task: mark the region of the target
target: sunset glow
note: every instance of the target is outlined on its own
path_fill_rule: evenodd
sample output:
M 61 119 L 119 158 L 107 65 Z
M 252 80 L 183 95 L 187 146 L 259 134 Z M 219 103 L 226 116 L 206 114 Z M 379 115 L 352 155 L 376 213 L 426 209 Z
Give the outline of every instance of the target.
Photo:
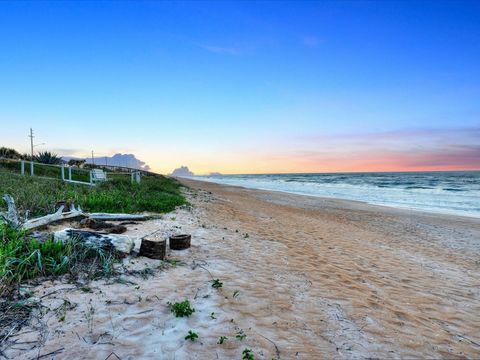
M 98 157 L 122 153 L 133 154 L 156 171 L 168 173 L 183 164 L 197 174 L 220 173 L 335 172 L 440 170 L 480 170 L 480 44 L 480 7 L 476 4 L 421 2 L 421 16 L 411 2 L 354 2 L 232 3 L 96 2 L 80 3 L 54 2 L 45 13 L 45 3 L 5 2 L 0 5 L 0 98 L 1 144 L 25 152 L 29 150 L 28 129 L 34 127 L 40 150 L 49 150 L 64 156 L 90 157 L 92 149 Z

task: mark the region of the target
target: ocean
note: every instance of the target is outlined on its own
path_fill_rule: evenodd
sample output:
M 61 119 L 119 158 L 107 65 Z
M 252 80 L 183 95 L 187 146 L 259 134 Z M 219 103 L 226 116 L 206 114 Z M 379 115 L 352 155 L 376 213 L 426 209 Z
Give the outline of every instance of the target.
M 373 204 L 412 209 L 430 212 L 475 217 L 480 217 L 480 171 L 457 171 L 453 172 L 400 172 L 378 173 L 329 173 L 307 174 L 275 174 L 253 175 L 231 175 L 197 176 L 195 179 L 223 184 L 234 185 L 257 189 L 279 191 L 296 194 L 361 201 Z

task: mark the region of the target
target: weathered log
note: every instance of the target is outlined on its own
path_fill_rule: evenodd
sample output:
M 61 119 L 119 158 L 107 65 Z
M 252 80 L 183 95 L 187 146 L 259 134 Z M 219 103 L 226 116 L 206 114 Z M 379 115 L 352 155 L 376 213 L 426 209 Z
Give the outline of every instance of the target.
M 134 220 L 138 221 L 147 220 L 151 218 L 151 216 L 138 214 L 120 214 L 100 213 L 91 213 L 87 215 L 91 219 L 108 221 L 106 220 L 115 221 L 119 221 Z
M 170 236 L 169 241 L 170 249 L 175 250 L 181 250 L 185 249 L 190 248 L 191 242 L 191 235 L 186 234 L 182 234 L 180 235 L 176 235 Z
M 20 222 L 18 218 L 18 214 L 16 208 L 14 200 L 10 195 L 6 194 L 3 195 L 3 200 L 6 202 L 7 206 L 7 211 L 5 212 L 0 212 L 0 220 L 2 219 L 9 224 L 15 227 L 20 227 Z
M 159 235 L 149 235 L 142 238 L 140 249 L 140 255 L 154 259 L 158 259 L 163 260 L 166 255 L 166 240 Z
M 62 204 L 55 213 L 51 214 L 41 217 L 29 220 L 26 221 L 21 227 L 26 230 L 30 230 L 45 226 L 52 223 L 69 219 L 72 219 L 80 217 L 84 217 L 86 216 L 82 210 L 79 205 L 78 209 L 73 205 L 71 205 L 70 211 L 64 212 L 64 207 Z
M 102 230 L 105 232 L 113 234 L 119 234 L 123 233 L 127 231 L 126 227 L 122 225 L 117 225 L 103 221 L 89 218 L 88 218 L 81 220 L 80 225 L 81 227 L 88 228 L 94 230 Z
M 124 235 L 102 234 L 95 232 L 68 228 L 54 233 L 54 240 L 65 242 L 72 239 L 76 239 L 88 245 L 98 246 L 107 249 L 113 249 L 118 252 L 125 254 L 130 254 L 134 246 L 134 239 L 128 236 Z

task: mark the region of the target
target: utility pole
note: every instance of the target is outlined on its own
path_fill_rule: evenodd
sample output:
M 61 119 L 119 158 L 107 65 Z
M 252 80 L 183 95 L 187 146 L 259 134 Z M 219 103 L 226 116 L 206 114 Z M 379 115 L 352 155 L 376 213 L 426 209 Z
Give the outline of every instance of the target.
M 34 129 L 30 128 L 30 134 L 29 136 L 31 140 L 31 155 L 33 161 L 34 152 L 33 137 L 34 139 L 33 130 Z

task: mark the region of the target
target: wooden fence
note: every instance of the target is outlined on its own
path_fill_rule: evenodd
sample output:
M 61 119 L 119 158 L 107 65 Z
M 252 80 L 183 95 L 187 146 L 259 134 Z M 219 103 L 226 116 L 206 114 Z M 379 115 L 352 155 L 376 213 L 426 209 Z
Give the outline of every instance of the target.
M 59 165 L 45 164 L 32 161 L 3 158 L 0 157 L 0 169 L 3 168 L 13 172 L 17 172 L 22 175 L 37 176 L 58 179 L 67 182 L 94 186 L 99 180 L 95 175 L 100 170 L 104 172 L 105 176 L 103 180 L 107 181 L 112 179 L 123 178 L 129 178 L 133 182 L 140 183 L 142 172 L 136 169 L 126 168 L 122 168 L 123 171 L 116 171 L 108 172 L 109 169 L 102 166 L 93 166 L 89 164 L 87 168 L 82 168 L 71 166 L 65 164 Z

